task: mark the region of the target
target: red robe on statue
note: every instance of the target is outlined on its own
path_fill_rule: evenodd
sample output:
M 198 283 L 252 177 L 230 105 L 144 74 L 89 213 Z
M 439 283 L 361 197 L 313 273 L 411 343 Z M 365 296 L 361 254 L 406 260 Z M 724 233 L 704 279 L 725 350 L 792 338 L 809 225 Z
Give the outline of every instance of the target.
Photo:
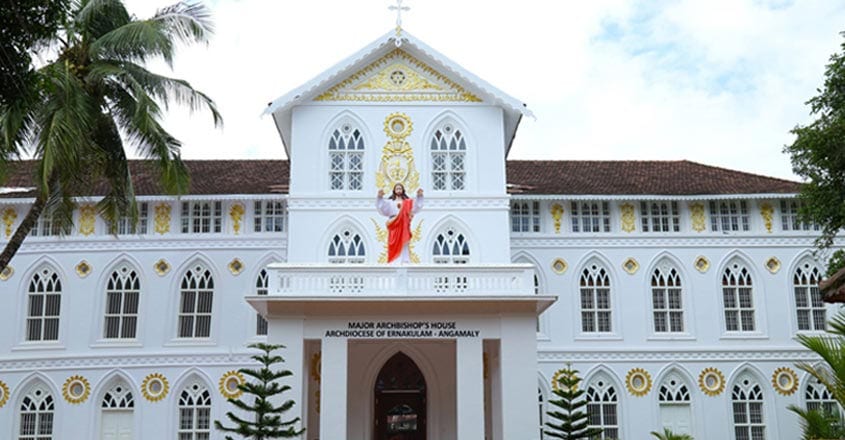
M 410 224 L 411 222 L 411 214 L 413 207 L 414 199 L 403 199 L 402 206 L 399 212 L 387 225 L 388 233 L 388 262 L 392 262 L 401 255 L 403 247 L 410 242 L 412 236 Z

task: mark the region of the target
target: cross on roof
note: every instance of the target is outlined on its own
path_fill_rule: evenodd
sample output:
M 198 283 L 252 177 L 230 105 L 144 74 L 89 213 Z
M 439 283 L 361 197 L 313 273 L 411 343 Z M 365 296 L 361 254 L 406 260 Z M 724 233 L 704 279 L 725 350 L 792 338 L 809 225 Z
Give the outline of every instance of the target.
M 410 10 L 410 7 L 402 6 L 403 0 L 395 0 L 397 5 L 392 5 L 387 8 L 392 11 L 396 11 L 397 15 L 396 22 L 396 30 L 398 34 L 401 30 L 402 21 L 401 18 L 401 12 Z

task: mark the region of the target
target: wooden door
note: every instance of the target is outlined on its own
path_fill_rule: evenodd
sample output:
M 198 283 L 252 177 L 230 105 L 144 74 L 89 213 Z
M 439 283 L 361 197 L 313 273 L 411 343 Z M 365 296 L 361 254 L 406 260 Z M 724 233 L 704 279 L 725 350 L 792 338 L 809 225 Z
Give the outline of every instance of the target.
M 386 362 L 379 373 L 374 390 L 375 398 L 375 405 L 374 412 L 375 416 L 374 425 L 375 440 L 426 440 L 427 410 L 425 379 L 416 364 L 404 354 L 399 352 Z

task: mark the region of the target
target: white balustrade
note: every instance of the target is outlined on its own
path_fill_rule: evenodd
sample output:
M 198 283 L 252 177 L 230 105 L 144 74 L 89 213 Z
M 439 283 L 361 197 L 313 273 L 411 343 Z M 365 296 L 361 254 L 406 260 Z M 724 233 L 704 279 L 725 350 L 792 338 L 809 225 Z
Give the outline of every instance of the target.
M 499 296 L 534 295 L 534 268 L 528 264 L 475 265 L 466 264 L 454 265 L 433 264 L 400 266 L 356 264 L 300 264 L 274 263 L 267 267 L 269 275 L 268 294 L 290 296 L 448 296 L 452 295 L 471 296 Z

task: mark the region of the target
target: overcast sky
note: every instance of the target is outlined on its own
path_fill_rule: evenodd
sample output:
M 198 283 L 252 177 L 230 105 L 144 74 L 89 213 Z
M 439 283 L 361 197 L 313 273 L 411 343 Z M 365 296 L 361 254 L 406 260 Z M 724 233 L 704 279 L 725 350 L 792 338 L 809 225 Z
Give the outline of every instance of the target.
M 793 139 L 789 132 L 796 124 L 811 121 L 805 103 L 822 83 L 824 67 L 830 55 L 839 50 L 845 23 L 845 3 L 841 0 L 606 0 L 559 1 L 555 0 L 404 0 L 411 10 L 403 15 L 403 28 L 467 69 L 527 104 L 538 120 L 523 119 L 510 155 L 511 159 L 684 159 L 795 180 L 782 147 Z M 268 102 L 302 84 L 395 27 L 395 13 L 388 11 L 390 0 L 219 0 L 206 2 L 214 14 L 216 31 L 210 45 L 179 50 L 172 75 L 186 79 L 216 100 L 226 122 L 222 130 L 213 130 L 210 116 L 177 112 L 169 114 L 165 125 L 184 143 L 183 156 L 190 159 L 231 158 L 284 158 L 283 148 L 271 119 L 259 117 Z M 143 18 L 173 2 L 154 0 L 126 0 L 130 11 Z

